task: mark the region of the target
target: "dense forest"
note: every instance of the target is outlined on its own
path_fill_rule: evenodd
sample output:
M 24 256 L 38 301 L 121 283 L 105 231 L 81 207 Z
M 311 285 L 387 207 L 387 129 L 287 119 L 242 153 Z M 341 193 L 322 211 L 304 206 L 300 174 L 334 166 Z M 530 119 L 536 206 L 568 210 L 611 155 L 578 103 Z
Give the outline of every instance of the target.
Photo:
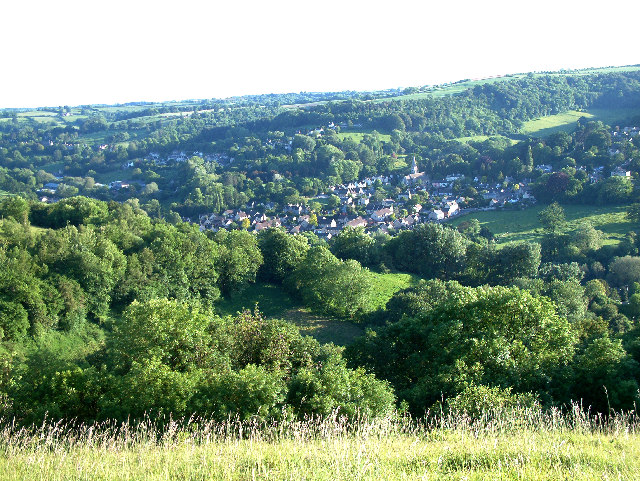
M 258 96 L 181 105 L 91 106 L 42 110 L 56 120 L 39 122 L 17 110 L 5 110 L 0 121 L 0 310 L 0 414 L 26 424 L 44 419 L 123 420 L 170 413 L 177 416 L 301 419 L 311 414 L 377 417 L 397 409 L 418 416 L 435 409 L 474 412 L 483 407 L 516 406 L 562 407 L 576 400 L 598 412 L 634 409 L 640 398 L 640 240 L 635 229 L 640 218 L 640 192 L 635 183 L 640 171 L 640 137 L 623 128 L 640 125 L 640 71 L 583 75 L 526 75 L 473 85 L 460 93 L 441 96 L 429 91 Z M 272 211 L 292 204 L 308 206 L 320 216 L 332 207 L 313 201 L 335 185 L 381 175 L 392 178 L 375 184 L 375 201 L 399 195 L 408 166 L 404 156 L 414 157 L 420 169 L 434 178 L 457 174 L 451 193 L 480 201 L 479 185 L 526 186 L 544 207 L 539 214 L 541 241 L 499 244 L 491 231 L 471 217 L 456 225 L 429 222 L 405 230 L 372 233 L 361 227 L 346 227 L 328 241 L 308 231 L 295 235 L 275 226 L 254 233 L 240 223 L 217 231 L 201 229 L 187 218 L 259 204 Z M 254 305 L 230 317 L 219 314 L 219 301 L 239 297 L 254 283 L 272 284 L 314 312 L 366 327 L 366 334 L 344 348 L 301 335 L 296 325 L 264 316 Z M 604 233 L 588 223 L 568 226 L 562 205 L 622 206 L 633 226 L 619 243 L 605 242 Z M 618 111 L 621 121 L 614 126 L 582 116 L 571 130 L 540 136 L 524 135 L 524 122 L 582 108 Z M 375 303 L 374 273 L 410 273 L 422 279 L 414 286 L 396 291 L 384 307 Z M 414 195 L 411 206 L 429 199 L 427 191 Z

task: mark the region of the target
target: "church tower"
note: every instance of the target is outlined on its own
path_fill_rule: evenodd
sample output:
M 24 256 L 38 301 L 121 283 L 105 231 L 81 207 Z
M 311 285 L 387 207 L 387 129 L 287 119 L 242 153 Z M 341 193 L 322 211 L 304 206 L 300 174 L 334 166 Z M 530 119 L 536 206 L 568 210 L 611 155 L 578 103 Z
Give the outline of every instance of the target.
M 413 156 L 413 159 L 411 171 L 412 174 L 416 174 L 419 173 L 417 164 L 415 158 L 415 156 Z

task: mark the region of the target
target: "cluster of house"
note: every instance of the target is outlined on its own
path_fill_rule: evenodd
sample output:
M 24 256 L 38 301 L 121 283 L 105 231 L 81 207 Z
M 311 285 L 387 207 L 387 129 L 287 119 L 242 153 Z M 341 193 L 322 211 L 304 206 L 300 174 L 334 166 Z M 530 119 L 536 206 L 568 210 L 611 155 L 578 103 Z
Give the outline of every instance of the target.
M 456 200 L 448 200 L 442 208 L 426 212 L 420 212 L 420 205 L 416 206 L 418 210 L 404 216 L 397 217 L 398 208 L 393 205 L 386 207 L 382 204 L 378 205 L 367 210 L 365 215 L 350 215 L 344 212 L 340 212 L 333 215 L 322 216 L 311 213 L 306 207 L 295 205 L 286 206 L 280 215 L 268 216 L 260 209 L 228 210 L 220 214 L 208 214 L 200 215 L 198 220 L 201 231 L 236 228 L 244 222 L 249 229 L 258 232 L 273 227 L 284 227 L 289 233 L 298 234 L 305 232 L 312 232 L 320 237 L 328 240 L 335 236 L 343 229 L 347 227 L 355 228 L 360 227 L 372 232 L 377 231 L 385 232 L 409 229 L 420 223 L 443 220 L 460 212 L 460 208 Z
M 338 196 L 339 204 L 334 210 L 312 213 L 306 205 L 285 205 L 278 213 L 269 216 L 264 212 L 273 212 L 276 207 L 273 203 L 257 206 L 252 204 L 243 210 L 228 210 L 220 214 L 203 214 L 198 220 L 201 231 L 235 228 L 241 226 L 257 232 L 272 227 L 282 227 L 291 233 L 313 232 L 321 238 L 330 239 L 346 227 L 361 227 L 370 232 L 385 232 L 408 229 L 425 222 L 441 222 L 456 216 L 465 210 L 469 199 L 451 193 L 452 183 L 463 176 L 451 176 L 432 182 L 426 174 L 419 171 L 414 158 L 410 174 L 398 180 L 388 176 L 369 177 L 356 182 L 330 187 L 325 194 L 319 195 L 315 200 L 324 201 L 331 195 Z M 506 190 L 501 184 L 491 185 L 480 184 L 477 178 L 473 182 L 485 191 L 484 197 L 489 201 L 489 209 L 532 198 L 523 183 Z M 393 198 L 378 200 L 375 185 L 386 185 L 393 183 L 404 186 L 404 190 Z M 424 206 L 413 199 L 416 193 L 422 194 Z
M 612 132 L 611 133 L 612 137 L 617 138 L 631 138 L 640 135 L 640 127 L 635 126 L 631 127 L 628 126 Z

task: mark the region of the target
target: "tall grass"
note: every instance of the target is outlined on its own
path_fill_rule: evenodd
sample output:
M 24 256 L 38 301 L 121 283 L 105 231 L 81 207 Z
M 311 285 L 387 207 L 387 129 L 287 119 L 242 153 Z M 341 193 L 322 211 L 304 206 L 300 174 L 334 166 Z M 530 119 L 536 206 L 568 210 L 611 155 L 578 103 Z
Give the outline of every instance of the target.
M 635 479 L 640 478 L 638 419 L 635 413 L 620 413 L 610 416 L 592 415 L 575 405 L 570 411 L 529 409 L 486 412 L 478 416 L 438 413 L 418 419 L 398 415 L 376 420 L 361 419 L 350 421 L 337 415 L 300 421 L 229 420 L 218 423 L 196 418 L 181 420 L 166 419 L 124 423 L 106 422 L 93 424 L 48 422 L 26 428 L 4 421 L 0 428 L 0 479 L 94 480 L 119 479 L 161 480 L 248 479 Z

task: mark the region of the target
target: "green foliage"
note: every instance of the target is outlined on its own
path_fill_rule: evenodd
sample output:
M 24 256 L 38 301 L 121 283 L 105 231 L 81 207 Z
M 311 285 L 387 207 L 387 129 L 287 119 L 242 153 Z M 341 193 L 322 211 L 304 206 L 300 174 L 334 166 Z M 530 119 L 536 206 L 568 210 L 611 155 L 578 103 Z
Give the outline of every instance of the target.
M 142 369 L 152 369 L 156 361 L 173 370 L 185 372 L 206 364 L 207 360 L 205 347 L 208 343 L 207 328 L 211 321 L 207 313 L 174 300 L 154 299 L 142 303 L 135 300 L 125 311 L 121 320 L 115 324 L 108 349 L 113 366 L 117 371 L 124 372 L 130 370 L 134 362 Z
M 408 288 L 398 292 L 390 299 L 386 306 L 385 316 L 389 322 L 398 322 L 403 316 L 414 317 L 421 317 L 427 314 L 438 305 L 442 302 L 447 300 L 451 296 L 463 291 L 464 287 L 456 281 L 443 281 L 436 279 L 426 281 L 421 281 L 419 285 L 414 287 Z
M 399 398 L 407 400 L 413 412 L 422 413 L 442 396 L 455 396 L 471 385 L 511 387 L 518 393 L 527 392 L 546 393 L 548 380 L 572 358 L 575 340 L 567 320 L 557 316 L 553 305 L 548 301 L 516 288 L 484 287 L 475 289 L 463 288 L 451 293 L 423 314 L 405 318 L 369 335 L 349 350 L 350 358 L 356 363 L 370 366 L 379 377 L 389 380 L 397 391 Z
M 629 286 L 636 282 L 640 282 L 640 257 L 633 256 L 616 257 L 609 267 L 609 281 L 613 284 L 622 287 Z
M 364 312 L 371 310 L 371 278 L 368 271 L 362 268 L 358 262 L 353 260 L 340 261 L 327 248 L 320 246 L 309 248 L 305 257 L 293 272 L 289 281 L 299 293 L 306 304 L 319 310 L 335 316 L 352 318 Z
M 309 247 L 306 238 L 299 236 L 293 236 L 289 235 L 283 230 L 271 228 L 261 232 L 258 237 L 258 242 L 264 261 L 259 272 L 262 279 L 272 282 L 282 283 L 287 276 L 295 269 L 302 260 Z
M 215 241 L 221 246 L 221 252 L 219 258 L 219 264 L 218 268 L 220 275 L 218 282 L 223 293 L 227 295 L 232 292 L 241 291 L 247 284 L 255 281 L 258 270 L 263 261 L 262 253 L 258 247 L 256 236 L 245 231 L 232 231 L 220 230 L 214 237 Z
M 474 417 L 478 417 L 493 412 L 506 412 L 529 409 L 538 407 L 538 402 L 535 396 L 530 393 L 513 393 L 511 387 L 505 388 L 501 388 L 497 386 L 492 387 L 481 385 L 469 385 L 461 392 L 454 397 L 445 399 L 445 407 L 447 411 L 456 415 L 467 414 Z
M 574 368 L 575 375 L 574 379 L 575 393 L 596 411 L 601 412 L 609 412 L 610 408 L 632 410 L 640 399 L 637 378 L 639 371 L 639 364 L 629 356 L 623 348 L 621 340 L 610 339 L 607 335 L 595 339 L 587 345 L 585 349 L 576 356 Z
M 221 421 L 227 420 L 230 414 L 237 415 L 240 420 L 255 419 L 256 416 L 267 419 L 282 415 L 282 407 L 286 391 L 286 385 L 279 372 L 272 372 L 261 366 L 250 364 L 238 371 L 230 371 L 218 374 L 212 374 L 211 378 L 205 380 L 192 401 L 194 411 Z
M 354 418 L 361 416 L 365 419 L 387 415 L 394 402 L 394 396 L 388 384 L 375 378 L 372 374 L 368 374 L 361 368 L 354 370 L 347 368 L 346 363 L 340 356 L 332 355 L 324 359 L 320 367 L 303 369 L 292 379 L 291 388 L 287 400 L 299 413 L 307 415 L 317 414 L 324 415 L 336 414 Z
M 399 269 L 409 272 L 413 272 L 427 278 L 436 277 L 442 279 L 454 278 L 462 272 L 468 241 L 464 236 L 456 230 L 437 224 L 422 224 L 415 229 L 402 232 L 387 243 L 386 248 L 392 257 L 395 266 Z
M 39 261 L 49 266 L 50 272 L 75 279 L 89 296 L 87 301 L 89 313 L 98 318 L 104 318 L 108 312 L 113 290 L 123 277 L 126 267 L 126 259 L 122 252 L 110 241 L 102 236 L 92 228 L 69 226 L 55 231 L 51 229 L 39 238 L 36 248 Z
M 29 202 L 20 196 L 6 196 L 0 202 L 0 215 L 3 218 L 11 217 L 16 221 L 23 224 L 28 223 L 29 218 L 30 206 Z
M 566 224 L 564 209 L 556 202 L 554 202 L 540 212 L 538 218 L 544 229 L 551 232 L 555 232 L 561 229 Z
M 364 228 L 352 228 L 347 226 L 331 241 L 331 251 L 340 259 L 352 259 L 357 261 L 361 264 L 367 266 L 371 266 L 375 264 L 378 256 L 375 247 L 376 243 L 372 237 L 364 232 Z

